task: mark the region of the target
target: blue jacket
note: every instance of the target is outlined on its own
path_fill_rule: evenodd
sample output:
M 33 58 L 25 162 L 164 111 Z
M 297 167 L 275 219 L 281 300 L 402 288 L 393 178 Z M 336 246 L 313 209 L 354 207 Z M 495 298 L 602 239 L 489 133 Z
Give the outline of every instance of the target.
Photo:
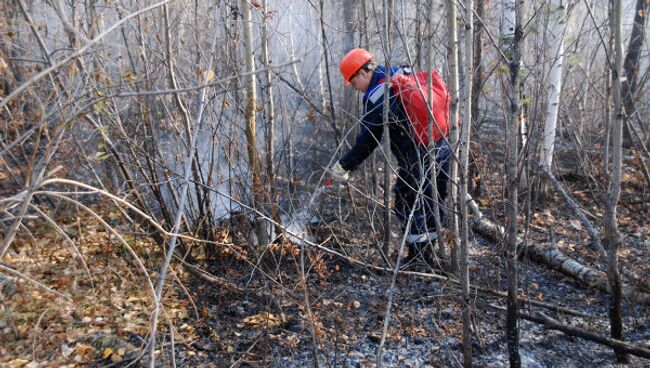
M 341 166 L 347 170 L 354 170 L 371 154 L 381 141 L 383 133 L 383 117 L 384 85 L 382 81 L 386 75 L 386 67 L 377 65 L 370 82 L 369 87 L 363 97 L 364 113 L 361 119 L 361 130 L 357 137 L 354 145 L 340 160 Z M 410 151 L 417 149 L 417 145 L 412 138 L 407 115 L 398 99 L 391 91 L 389 97 L 390 109 L 389 124 L 390 144 L 392 153 L 396 156 L 399 161 L 408 156 Z M 399 68 L 393 67 L 390 74 L 393 75 Z

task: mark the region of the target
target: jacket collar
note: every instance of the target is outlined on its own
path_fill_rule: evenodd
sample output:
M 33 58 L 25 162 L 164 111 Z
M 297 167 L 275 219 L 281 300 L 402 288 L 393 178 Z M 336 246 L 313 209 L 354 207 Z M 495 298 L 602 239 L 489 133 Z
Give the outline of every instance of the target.
M 367 92 L 366 90 L 363 98 L 367 100 L 371 93 L 376 89 L 379 84 L 383 83 L 386 76 L 386 67 L 382 65 L 378 65 L 373 73 Z M 396 67 L 390 67 L 390 75 L 392 76 L 402 68 Z

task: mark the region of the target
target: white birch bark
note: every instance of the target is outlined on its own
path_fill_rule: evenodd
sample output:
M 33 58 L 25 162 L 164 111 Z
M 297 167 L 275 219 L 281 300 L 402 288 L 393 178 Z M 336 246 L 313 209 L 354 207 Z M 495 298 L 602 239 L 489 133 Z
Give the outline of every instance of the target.
M 429 146 L 428 146 L 430 165 L 432 169 L 430 171 L 430 181 L 432 188 L 432 195 L 434 196 L 433 205 L 433 212 L 436 229 L 442 229 L 440 209 L 437 182 L 437 173 L 439 169 L 436 160 L 436 156 L 435 143 L 433 138 L 434 126 L 434 122 L 431 116 L 429 116 L 428 126 Z M 427 39 L 427 44 L 426 69 L 429 73 L 433 68 L 434 46 L 434 32 L 433 34 L 434 15 L 433 6 L 429 6 L 427 12 L 427 20 L 428 28 L 431 29 Z M 439 235 L 438 242 L 440 256 L 443 260 L 447 260 L 447 247 L 443 238 Z M 432 76 L 430 73 L 427 82 L 427 94 L 430 99 L 429 106 L 432 106 L 433 96 Z M 451 78 L 458 78 L 458 73 L 457 64 L 449 65 Z M 455 9 L 447 11 L 453 11 L 454 21 L 448 28 L 455 33 L 456 28 L 455 17 Z
M 549 73 L 547 91 L 547 105 L 545 119 L 543 138 L 543 144 L 540 157 L 540 164 L 550 170 L 553 154 L 555 137 L 562 84 L 562 77 L 564 57 L 564 40 L 567 27 L 568 12 L 564 4 L 565 0 L 553 0 L 549 2 L 549 25 L 546 33 L 548 45 L 551 46 L 552 65 Z
M 450 145 L 453 151 L 454 157 L 458 157 L 458 151 L 459 131 L 457 123 L 459 114 L 459 81 L 458 58 L 458 46 L 456 12 L 455 7 L 453 10 L 453 1 L 448 1 L 449 10 L 447 22 L 449 42 L 449 52 L 447 57 L 447 61 L 449 66 L 450 76 L 448 87 L 450 95 L 449 132 Z M 455 209 L 458 202 L 458 191 L 455 183 L 458 183 L 458 164 L 456 160 L 451 160 L 450 167 L 449 198 L 448 201 L 450 204 L 449 208 Z M 449 214 L 449 224 L 452 234 L 460 234 L 457 211 L 453 210 Z M 450 267 L 453 272 L 457 272 L 459 268 L 458 261 L 458 249 L 452 244 L 450 252 Z
M 246 129 L 247 149 L 250 172 L 252 180 L 253 202 L 253 206 L 256 210 L 261 211 L 263 189 L 260 176 L 259 156 L 257 149 L 256 120 L 256 101 L 257 97 L 256 92 L 256 77 L 253 73 L 255 69 L 253 38 L 251 6 L 247 0 L 240 0 L 240 7 L 243 15 L 242 32 L 244 47 L 244 54 L 243 52 L 245 72 L 252 73 L 245 77 L 244 87 L 245 85 L 246 103 L 245 111 Z M 268 234 L 266 230 L 264 220 L 257 218 L 255 223 L 258 246 L 265 246 L 268 241 Z
M 514 41 L 516 20 L 516 15 L 515 10 L 516 4 L 516 0 L 503 0 L 503 9 L 501 25 L 501 47 L 505 49 L 509 49 Z

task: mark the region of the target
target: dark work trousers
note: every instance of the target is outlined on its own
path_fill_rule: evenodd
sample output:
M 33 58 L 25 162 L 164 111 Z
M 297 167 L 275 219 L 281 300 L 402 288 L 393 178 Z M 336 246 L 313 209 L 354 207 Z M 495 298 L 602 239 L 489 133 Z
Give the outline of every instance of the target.
M 433 202 L 434 200 L 431 181 L 431 170 L 436 170 L 436 178 L 439 208 L 441 219 L 441 224 L 444 225 L 445 199 L 447 194 L 449 177 L 451 151 L 448 144 L 443 140 L 435 143 L 434 147 L 436 164 L 434 169 L 429 163 L 430 159 L 427 153 L 428 148 L 423 146 L 413 146 L 401 151 L 397 156 L 398 166 L 398 178 L 394 188 L 395 202 L 395 214 L 403 222 L 403 230 L 406 231 L 406 226 L 413 207 L 415 208 L 410 228 L 407 235 L 407 243 L 418 242 L 435 239 L 436 231 Z M 418 196 L 417 194 L 421 189 L 422 193 Z

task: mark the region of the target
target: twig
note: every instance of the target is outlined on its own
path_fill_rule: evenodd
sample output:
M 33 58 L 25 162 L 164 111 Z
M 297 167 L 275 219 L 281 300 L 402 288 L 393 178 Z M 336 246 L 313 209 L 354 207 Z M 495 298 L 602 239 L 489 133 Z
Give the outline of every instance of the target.
M 237 367 L 240 363 L 246 356 L 256 345 L 258 343 L 262 333 L 261 331 L 258 335 L 258 336 L 256 339 L 247 350 L 243 353 L 242 354 L 240 358 L 229 367 L 229 368 L 233 368 Z
M 561 184 L 548 169 L 548 168 L 543 165 L 538 166 L 542 172 L 550 181 L 557 192 L 562 196 L 586 229 L 591 238 L 593 245 L 603 258 L 605 261 L 607 258 L 607 253 L 602 244 L 600 239 L 600 235 L 598 231 L 580 209 L 575 201 L 564 189 Z
M 103 225 L 128 251 L 134 259 L 137 267 L 143 274 L 153 296 L 155 296 L 154 288 L 149 274 L 141 259 L 133 249 L 116 230 L 112 227 L 100 216 L 91 209 L 83 204 L 77 201 L 60 194 L 51 192 L 37 192 L 34 194 L 41 193 L 56 197 L 68 202 L 84 210 Z
M 162 290 L 165 282 L 166 274 L 175 250 L 178 238 L 178 232 L 185 210 L 185 204 L 188 198 L 187 190 L 189 186 L 191 169 L 195 157 L 194 153 L 200 130 L 204 109 L 206 102 L 206 92 L 203 88 L 197 98 L 197 104 L 198 108 L 195 120 L 195 128 L 190 138 L 190 144 L 187 155 L 183 164 L 184 171 L 184 175 L 180 190 L 181 196 L 172 229 L 172 234 L 164 261 L 159 272 L 158 282 L 155 291 L 154 298 L 154 305 L 151 320 L 149 343 L 149 356 L 150 358 L 149 367 L 154 368 L 155 364 L 155 354 L 157 327 L 158 318 L 160 310 Z M 214 52 L 217 42 L 217 32 L 215 32 L 210 50 L 210 57 L 206 66 L 206 70 L 211 70 L 214 58 Z M 204 80 L 208 77 L 206 73 Z
M 0 263 L 0 270 L 19 278 L 23 279 L 33 284 L 42 290 L 47 291 L 45 292 L 51 293 L 60 297 L 64 299 L 69 302 L 73 302 L 72 298 L 71 298 L 57 291 L 52 289 L 45 285 L 18 271 L 10 267 Z
M 24 91 L 30 86 L 45 76 L 62 66 L 84 54 L 89 48 L 97 43 L 107 35 L 127 21 L 143 13 L 161 6 L 171 1 L 172 0 L 165 0 L 130 14 L 118 21 L 92 40 L 90 40 L 82 47 L 77 51 L 57 63 L 37 74 L 11 92 L 10 94 L 0 101 L 0 109 L 4 108 L 9 102 Z
M 32 360 L 35 361 L 37 360 L 36 355 L 36 346 L 40 325 L 42 321 L 49 309 L 46 308 L 40 315 L 38 319 L 34 328 L 34 335 L 32 341 Z
M 29 205 L 48 223 L 62 236 L 72 249 L 72 253 L 79 259 L 84 269 L 88 275 L 93 289 L 95 287 L 94 283 L 94 279 L 80 251 L 74 242 L 60 226 L 39 208 L 35 205 Z
M 171 363 L 173 368 L 176 368 L 175 349 L 174 334 L 174 328 L 170 320 L 169 322 L 169 332 L 170 336 L 171 352 Z

